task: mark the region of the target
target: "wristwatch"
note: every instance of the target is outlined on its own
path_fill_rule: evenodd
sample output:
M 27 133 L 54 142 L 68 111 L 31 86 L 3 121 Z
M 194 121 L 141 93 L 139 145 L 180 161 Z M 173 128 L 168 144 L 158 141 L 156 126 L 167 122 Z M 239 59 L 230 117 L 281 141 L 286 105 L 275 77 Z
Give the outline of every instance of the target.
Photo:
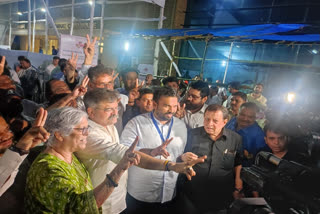
M 13 146 L 9 147 L 9 151 L 10 149 L 11 151 L 19 153 L 20 156 L 27 154 L 29 154 L 29 150 L 24 150 L 17 147 L 15 146 L 17 145 L 11 145 Z

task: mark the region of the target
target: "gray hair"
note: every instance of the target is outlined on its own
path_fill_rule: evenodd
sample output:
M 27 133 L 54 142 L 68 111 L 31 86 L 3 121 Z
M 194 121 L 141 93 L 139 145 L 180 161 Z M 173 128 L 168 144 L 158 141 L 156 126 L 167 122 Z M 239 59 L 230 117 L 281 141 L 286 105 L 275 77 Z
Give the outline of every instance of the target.
M 99 103 L 103 102 L 107 102 L 111 103 L 117 101 L 119 97 L 119 93 L 116 91 L 112 91 L 107 89 L 101 88 L 97 88 L 87 92 L 84 97 L 84 102 L 86 110 L 87 109 L 90 107 L 94 107 L 98 105 Z
M 88 115 L 83 111 L 76 109 L 72 107 L 61 107 L 63 108 L 59 108 L 51 110 L 48 113 L 47 119 L 44 127 L 50 134 L 50 136 L 48 140 L 47 145 L 52 146 L 54 142 L 54 133 L 59 131 L 62 135 L 67 136 L 70 134 L 75 126 L 80 123 L 83 118 L 88 118 Z
M 208 111 L 212 112 L 221 111 L 223 115 L 223 119 L 228 119 L 228 115 L 229 116 L 227 108 L 223 106 L 216 104 L 212 104 L 208 106 L 205 110 L 204 114 Z

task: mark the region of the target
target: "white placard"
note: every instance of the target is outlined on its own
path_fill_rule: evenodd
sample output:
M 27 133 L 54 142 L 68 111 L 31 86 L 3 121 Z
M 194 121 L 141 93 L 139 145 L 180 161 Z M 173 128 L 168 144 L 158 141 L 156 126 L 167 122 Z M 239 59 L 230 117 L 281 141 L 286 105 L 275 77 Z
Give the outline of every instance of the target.
M 82 65 L 84 61 L 85 56 L 83 51 L 83 47 L 86 42 L 86 37 L 74 36 L 67 35 L 61 34 L 60 41 L 59 51 L 58 55 L 62 58 L 69 59 L 71 58 L 72 53 L 77 54 L 78 54 L 78 57 L 77 68 L 81 68 Z M 95 48 L 95 52 L 92 63 L 93 66 L 97 65 L 98 57 L 98 42 L 96 42 Z

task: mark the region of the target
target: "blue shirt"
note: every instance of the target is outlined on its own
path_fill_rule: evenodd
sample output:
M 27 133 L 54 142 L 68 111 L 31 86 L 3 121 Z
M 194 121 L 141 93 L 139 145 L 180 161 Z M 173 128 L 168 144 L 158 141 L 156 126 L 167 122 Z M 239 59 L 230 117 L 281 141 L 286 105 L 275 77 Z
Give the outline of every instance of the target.
M 250 154 L 246 154 L 244 150 L 244 154 L 245 158 L 243 164 L 243 166 L 249 166 L 253 164 L 254 163 L 254 159 L 257 153 L 268 148 L 268 147 L 265 142 L 264 137 L 264 132 L 256 122 L 252 125 L 242 129 L 236 131 L 237 123 L 236 117 L 233 117 L 226 125 L 225 127 L 234 131 L 240 135 L 241 137 L 242 135 L 242 141 L 243 149 L 245 150 Z
M 129 92 L 124 88 L 118 88 L 116 90 L 121 94 L 125 94 L 123 95 L 129 96 Z

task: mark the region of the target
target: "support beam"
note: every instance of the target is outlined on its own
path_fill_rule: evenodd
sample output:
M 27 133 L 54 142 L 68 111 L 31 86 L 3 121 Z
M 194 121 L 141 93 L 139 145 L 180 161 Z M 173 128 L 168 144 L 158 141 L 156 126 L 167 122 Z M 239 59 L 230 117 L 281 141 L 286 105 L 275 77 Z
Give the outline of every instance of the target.
M 222 81 L 223 85 L 225 82 L 228 69 L 231 56 L 234 43 L 233 41 L 230 46 L 228 58 L 226 65 L 225 71 L 224 74 L 223 83 Z
M 11 44 L 12 30 L 12 6 L 13 5 L 9 4 L 9 31 L 8 40 L 8 44 L 10 47 L 11 50 Z
M 26 50 L 30 51 L 31 47 L 31 0 L 28 0 L 28 49 Z
M 189 44 L 192 50 L 195 54 L 197 58 L 202 58 L 200 56 L 194 47 L 191 41 L 189 40 L 188 39 L 188 44 Z
M 208 46 L 210 41 L 209 42 L 209 38 L 207 38 L 205 42 L 206 42 L 206 43 L 202 59 L 201 65 L 200 76 L 200 80 L 204 80 L 203 79 L 204 66 L 207 53 Z
M 159 48 L 161 40 L 159 39 L 157 39 L 155 43 L 154 61 L 153 70 L 154 68 L 154 75 L 157 76 L 158 74 L 158 68 L 159 54 L 160 48 Z M 158 29 L 161 29 L 163 26 L 164 9 L 164 6 L 160 8 L 160 12 L 158 25 Z
M 48 18 L 53 27 L 56 34 L 59 39 L 60 37 L 60 35 L 55 24 L 53 19 L 47 6 L 47 5 L 44 0 L 41 0 L 45 8 L 47 15 Z
M 74 34 L 73 33 L 74 23 L 74 0 L 72 0 L 72 5 L 71 16 L 71 20 L 70 35 Z
M 104 14 L 105 6 L 105 2 L 104 0 L 101 6 L 101 12 L 100 27 L 100 32 L 99 36 L 101 42 L 102 41 L 104 26 Z
M 92 0 L 91 10 L 90 17 L 90 34 L 89 35 L 91 39 L 93 35 L 93 20 L 94 14 L 95 4 L 95 0 Z
M 171 54 L 173 58 L 174 56 L 176 42 L 176 40 L 173 40 L 173 45 Z M 172 76 L 172 71 L 173 59 L 170 63 L 170 64 L 169 74 L 167 75 Z
M 160 43 L 160 44 L 162 48 L 168 57 L 170 61 L 172 61 L 173 66 L 178 74 L 180 78 L 181 76 L 181 74 L 176 63 L 173 61 L 173 59 L 165 45 L 161 40 Z
M 36 5 L 35 7 L 36 3 L 36 0 L 33 0 L 33 25 L 32 40 L 32 52 L 34 52 L 35 42 L 35 35 L 36 19 L 36 9 L 35 11 Z
M 48 43 L 48 20 L 47 11 L 45 14 L 45 50 L 47 55 L 49 54 Z M 46 0 L 46 4 L 48 5 L 48 3 L 49 5 L 48 0 Z

